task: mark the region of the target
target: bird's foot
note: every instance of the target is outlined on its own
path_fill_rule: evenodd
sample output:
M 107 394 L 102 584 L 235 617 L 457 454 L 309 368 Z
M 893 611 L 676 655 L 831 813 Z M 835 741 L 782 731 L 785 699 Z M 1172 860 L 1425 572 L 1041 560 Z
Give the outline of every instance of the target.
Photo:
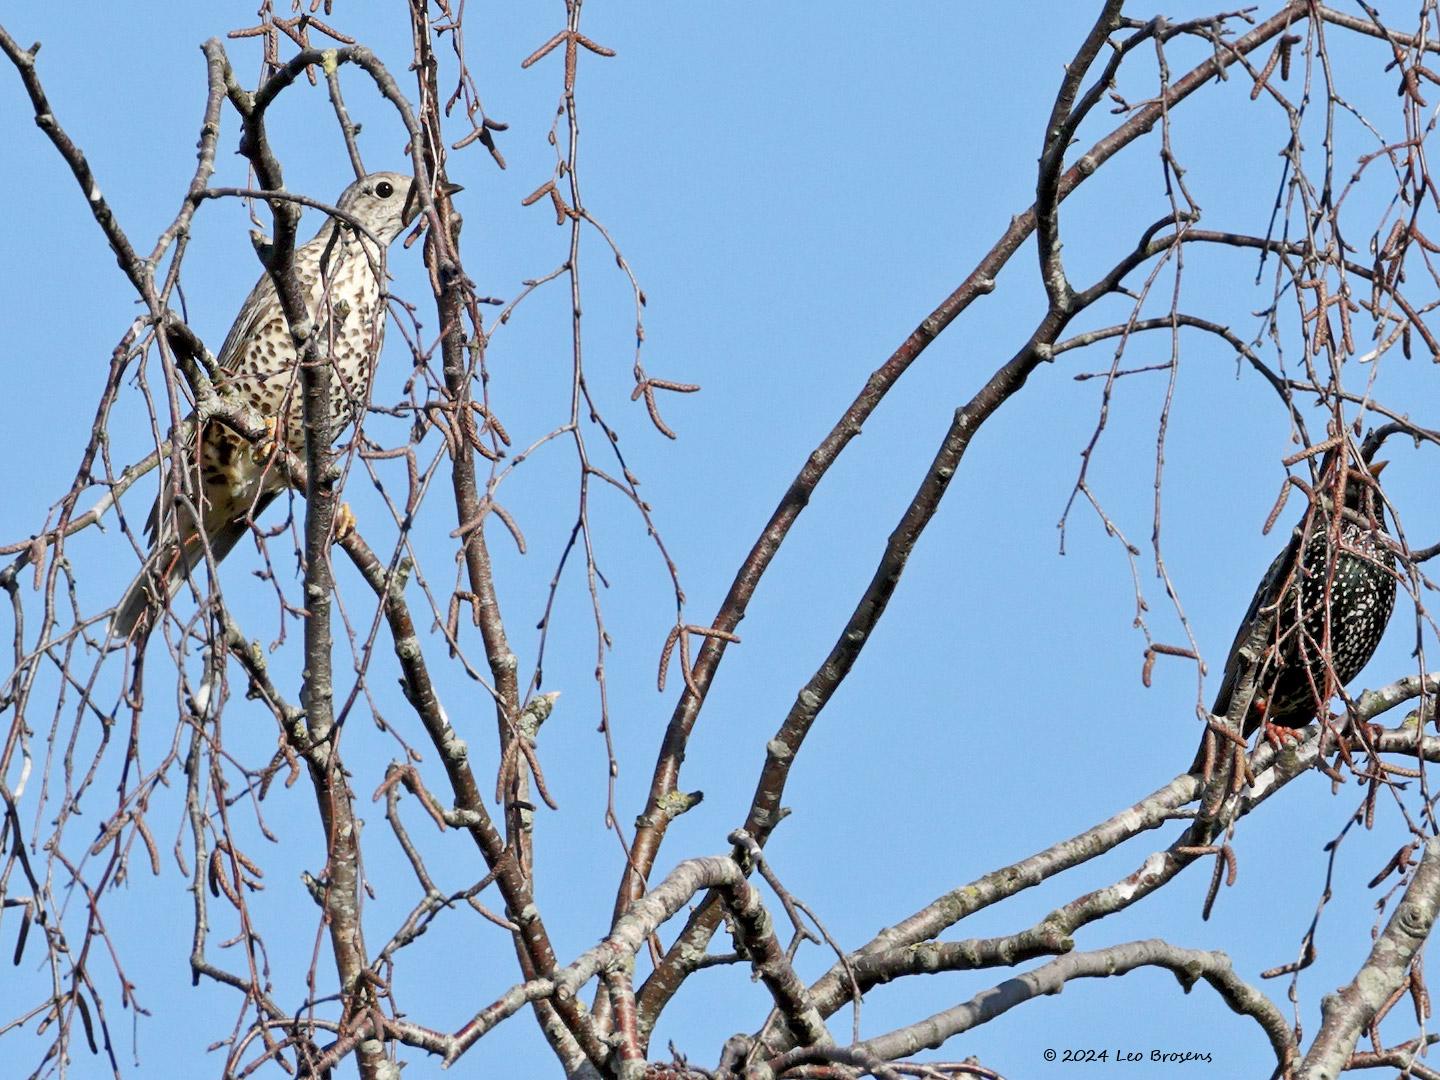
M 1264 740 L 1268 742 L 1278 751 L 1285 749 L 1286 743 L 1290 741 L 1300 741 L 1303 737 L 1303 729 L 1284 726 L 1272 723 L 1267 720 L 1263 722 L 1262 732 Z
M 251 453 L 256 461 L 265 462 L 274 457 L 280 449 L 280 444 L 277 434 L 277 420 L 272 416 L 266 416 L 262 418 L 266 433 L 256 439 L 251 448 Z
M 356 519 L 348 503 L 342 503 L 337 510 L 334 519 L 334 538 L 337 543 L 343 541 L 355 531 L 356 525 Z

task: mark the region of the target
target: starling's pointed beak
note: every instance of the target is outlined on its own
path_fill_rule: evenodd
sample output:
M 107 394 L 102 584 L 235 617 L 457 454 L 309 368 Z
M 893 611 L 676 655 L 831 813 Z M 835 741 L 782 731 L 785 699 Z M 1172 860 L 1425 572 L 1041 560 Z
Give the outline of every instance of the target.
M 448 182 L 440 186 L 440 193 L 447 198 L 459 193 L 464 190 L 462 185 L 455 183 Z
M 1383 470 L 1388 466 L 1389 462 L 1385 461 L 1373 462 L 1369 464 L 1369 471 L 1372 478 L 1378 478 Z

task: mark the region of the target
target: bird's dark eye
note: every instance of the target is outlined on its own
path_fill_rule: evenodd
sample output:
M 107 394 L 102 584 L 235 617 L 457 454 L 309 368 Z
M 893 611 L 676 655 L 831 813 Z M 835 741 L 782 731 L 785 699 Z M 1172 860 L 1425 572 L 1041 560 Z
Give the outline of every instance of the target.
M 382 181 L 376 185 L 375 191 L 377 195 L 383 199 L 391 197 L 395 191 L 394 187 L 389 181 Z

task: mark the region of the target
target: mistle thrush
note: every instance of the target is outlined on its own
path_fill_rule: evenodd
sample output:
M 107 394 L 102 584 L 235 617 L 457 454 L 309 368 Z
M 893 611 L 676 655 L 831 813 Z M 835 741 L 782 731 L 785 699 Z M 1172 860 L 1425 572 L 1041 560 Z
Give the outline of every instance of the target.
M 1395 553 L 1386 526 L 1383 502 L 1373 480 L 1385 466 L 1384 461 L 1368 466 L 1369 477 L 1352 465 L 1345 480 L 1343 510 L 1337 523 L 1332 511 L 1334 458 L 1324 467 L 1307 530 L 1297 526 L 1289 544 L 1271 564 L 1255 593 L 1232 644 L 1212 713 L 1225 718 L 1253 665 L 1240 654 L 1261 619 L 1272 619 L 1268 634 L 1258 644 L 1258 667 L 1253 680 L 1253 698 L 1244 717 L 1242 734 L 1247 737 L 1259 727 L 1290 729 L 1303 727 L 1323 711 L 1331 695 L 1355 678 L 1373 656 L 1392 614 L 1396 593 Z M 1191 771 L 1201 771 L 1205 756 L 1203 744 Z M 1338 528 L 1339 546 L 1332 558 L 1332 529 Z
M 335 204 L 370 234 L 336 218 L 329 218 L 312 240 L 294 250 L 294 271 L 307 300 L 309 316 L 320 326 L 320 357 L 329 372 L 333 426 L 326 439 L 333 440 L 362 413 L 367 403 L 373 366 L 381 347 L 385 322 L 381 278 L 384 250 L 416 215 L 411 178 L 397 172 L 372 173 L 350 185 Z M 121 600 L 111 621 L 112 636 L 120 640 L 148 630 L 190 571 L 203 561 L 206 543 L 215 562 L 224 558 L 246 532 L 250 524 L 287 484 L 267 454 L 218 422 L 204 423 L 183 453 L 198 479 L 199 528 L 189 512 L 165 507 L 165 483 L 146 524 L 153 550 Z M 275 439 L 301 455 L 305 446 L 300 375 L 295 346 L 272 279 L 268 273 L 260 278 L 242 307 L 217 355 L 216 390 L 236 396 L 275 425 Z

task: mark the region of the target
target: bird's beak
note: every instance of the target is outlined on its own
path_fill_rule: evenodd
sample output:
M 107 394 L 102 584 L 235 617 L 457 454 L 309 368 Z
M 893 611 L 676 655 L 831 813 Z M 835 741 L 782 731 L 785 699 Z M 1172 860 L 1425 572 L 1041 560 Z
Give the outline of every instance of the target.
M 418 195 L 418 187 L 412 184 L 406 203 L 402 210 L 402 224 L 407 227 L 420 213 L 421 205 Z M 438 187 L 438 194 L 447 199 L 464 190 L 463 185 L 448 182 Z
M 1389 461 L 1374 462 L 1369 464 L 1369 471 L 1372 478 L 1378 478 L 1383 470 L 1388 466 Z

